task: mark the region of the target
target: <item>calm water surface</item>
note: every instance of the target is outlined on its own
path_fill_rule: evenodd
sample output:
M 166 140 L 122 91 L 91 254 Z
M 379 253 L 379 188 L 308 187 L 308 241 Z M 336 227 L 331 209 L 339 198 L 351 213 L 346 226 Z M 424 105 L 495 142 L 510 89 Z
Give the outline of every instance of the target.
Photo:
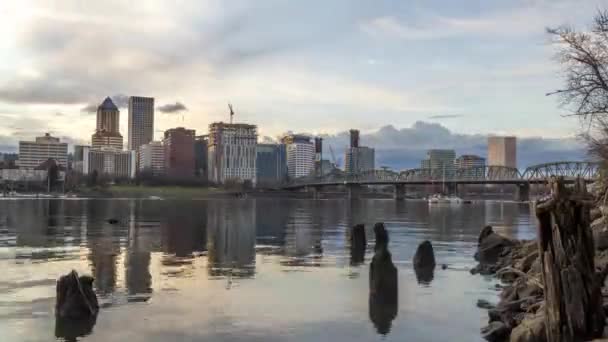
M 131 200 L 0 200 L 0 334 L 2 341 L 49 341 L 55 339 L 54 299 L 56 278 L 72 269 L 93 275 L 102 308 L 91 333 L 79 340 L 92 341 L 481 341 L 478 329 L 487 322 L 486 313 L 475 306 L 477 299 L 497 300 L 494 279 L 470 275 L 477 236 L 483 225 L 490 224 L 503 234 L 519 238 L 533 238 L 534 222 L 527 204 L 484 202 L 460 206 L 430 207 L 423 201 L 363 200 L 359 201 L 327 200 L 248 199 L 244 200 L 175 201 Z M 394 320 L 389 317 L 370 319 L 369 282 L 369 263 L 373 254 L 373 223 L 384 221 L 390 234 L 389 248 L 398 271 L 398 312 Z M 416 246 L 426 238 L 433 242 L 438 263 L 450 265 L 447 270 L 436 269 L 430 284 L 419 284 L 411 262 Z M 348 228 L 357 223 L 365 223 L 369 242 L 364 264 L 351 265 Z M 107 218 L 118 218 L 118 225 L 106 224 Z

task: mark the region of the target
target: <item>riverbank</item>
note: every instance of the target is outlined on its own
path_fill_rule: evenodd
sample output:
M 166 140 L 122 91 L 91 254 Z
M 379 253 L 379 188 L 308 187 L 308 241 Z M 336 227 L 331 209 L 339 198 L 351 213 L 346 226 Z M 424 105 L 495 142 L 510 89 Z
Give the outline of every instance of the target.
M 542 264 L 539 251 L 539 244 L 537 240 L 513 240 L 496 233 L 488 226 L 481 231 L 478 240 L 478 248 L 474 258 L 480 263 L 471 270 L 471 274 L 493 275 L 500 279 L 503 285 L 496 285 L 500 292 L 499 302 L 495 305 L 482 300 L 478 301 L 478 307 L 488 309 L 488 325 L 481 330 L 482 335 L 487 341 L 536 342 L 548 341 L 546 330 L 545 287 L 548 286 L 543 279 Z M 604 204 L 604 187 L 597 185 L 593 192 L 596 201 L 589 214 L 589 235 L 593 235 L 594 258 L 590 266 L 595 268 L 595 276 L 589 277 L 594 281 L 582 283 L 588 288 L 567 292 L 568 287 L 576 288 L 582 285 L 569 278 L 562 294 L 557 297 L 569 306 L 560 314 L 564 317 L 575 317 L 579 320 L 584 319 L 579 313 L 570 310 L 587 305 L 577 292 L 587 293 L 591 287 L 600 285 L 601 290 L 599 311 L 603 314 L 608 314 L 608 287 L 605 282 L 608 271 L 608 218 L 603 214 L 608 212 Z M 586 332 L 598 339 L 600 334 L 603 341 L 608 341 L 608 331 L 604 330 L 594 334 L 589 330 Z M 576 266 L 568 266 L 568 271 L 572 267 L 581 268 L 581 259 L 577 259 Z M 573 245 L 568 245 L 568 252 L 574 253 Z M 585 254 L 590 252 L 588 248 L 583 248 Z M 558 268 L 562 275 L 565 269 Z M 588 328 L 593 329 L 589 323 Z

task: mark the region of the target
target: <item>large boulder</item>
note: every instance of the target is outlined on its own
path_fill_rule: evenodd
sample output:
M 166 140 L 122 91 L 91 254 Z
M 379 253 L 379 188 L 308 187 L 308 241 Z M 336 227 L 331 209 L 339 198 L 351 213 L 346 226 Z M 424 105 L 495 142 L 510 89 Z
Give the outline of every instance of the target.
M 509 336 L 510 330 L 505 324 L 499 321 L 493 321 L 487 326 L 481 329 L 481 334 L 484 339 L 490 342 L 498 342 L 505 341 L 508 336 Z
M 486 226 L 480 234 L 478 248 L 475 258 L 482 264 L 496 264 L 502 256 L 506 255 L 515 244 L 513 240 L 500 235 L 494 232 L 490 226 Z
M 537 314 L 533 315 L 529 315 L 524 318 L 521 323 L 512 330 L 510 338 L 510 342 L 546 342 L 545 323 L 544 314 L 541 309 Z
M 601 251 L 608 249 L 608 227 L 604 217 L 600 217 L 591 223 L 591 229 L 592 229 L 595 248 L 596 250 Z

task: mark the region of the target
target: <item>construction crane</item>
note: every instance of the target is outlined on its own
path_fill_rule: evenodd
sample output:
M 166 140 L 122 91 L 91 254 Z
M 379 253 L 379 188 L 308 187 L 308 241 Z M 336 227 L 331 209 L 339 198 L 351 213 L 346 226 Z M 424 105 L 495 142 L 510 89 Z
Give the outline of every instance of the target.
M 234 123 L 233 122 L 233 117 L 235 113 L 234 113 L 232 105 L 229 103 L 228 102 L 228 107 L 230 111 L 230 124 Z

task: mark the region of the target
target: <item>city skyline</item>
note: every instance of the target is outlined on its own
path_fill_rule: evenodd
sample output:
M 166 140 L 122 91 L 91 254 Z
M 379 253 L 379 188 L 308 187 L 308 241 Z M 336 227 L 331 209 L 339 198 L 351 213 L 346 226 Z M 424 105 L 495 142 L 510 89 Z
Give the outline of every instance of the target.
M 458 6 L 436 2 L 410 3 L 379 2 L 373 7 L 360 1 L 306 4 L 242 2 L 238 5 L 208 2 L 166 7 L 161 3 L 151 3 L 136 14 L 141 25 L 132 25 L 133 9 L 120 3 L 92 4 L 86 8 L 66 3 L 54 6 L 31 1 L 0 4 L 0 12 L 10 19 L 0 24 L 0 55 L 7 64 L 0 67 L 5 79 L 0 80 L 0 116 L 5 124 L 0 130 L 0 151 L 15 151 L 18 140 L 29 140 L 47 131 L 71 143 L 86 143 L 94 127 L 89 110 L 110 94 L 121 111 L 121 135 L 128 137 L 126 101 L 131 94 L 156 98 L 155 140 L 167 129 L 181 126 L 203 131 L 211 122 L 229 121 L 227 102 L 235 104 L 236 121 L 258 125 L 261 137 L 274 137 L 289 130 L 334 136 L 337 145 L 348 128 L 358 128 L 364 135 L 378 136 L 389 127 L 398 134 L 441 123 L 457 145 L 466 145 L 480 135 L 497 134 L 515 135 L 523 140 L 530 138 L 531 153 L 543 157 L 546 150 L 583 159 L 581 144 L 571 146 L 580 124 L 576 119 L 561 117 L 557 99 L 544 94 L 560 87 L 559 65 L 553 58 L 555 51 L 543 29 L 564 24 L 585 27 L 589 15 L 606 1 L 567 2 L 563 1 L 500 1 L 484 4 L 468 2 Z M 377 139 L 378 164 L 402 165 L 404 151 L 395 160 L 393 142 Z M 91 41 L 110 53 L 106 54 L 91 53 Z M 419 157 L 422 150 L 453 146 L 435 145 L 410 153 Z M 306 24 L 312 18 L 319 24 L 313 31 Z M 347 144 L 332 146 L 341 151 Z M 95 72 L 88 71 L 95 64 Z

